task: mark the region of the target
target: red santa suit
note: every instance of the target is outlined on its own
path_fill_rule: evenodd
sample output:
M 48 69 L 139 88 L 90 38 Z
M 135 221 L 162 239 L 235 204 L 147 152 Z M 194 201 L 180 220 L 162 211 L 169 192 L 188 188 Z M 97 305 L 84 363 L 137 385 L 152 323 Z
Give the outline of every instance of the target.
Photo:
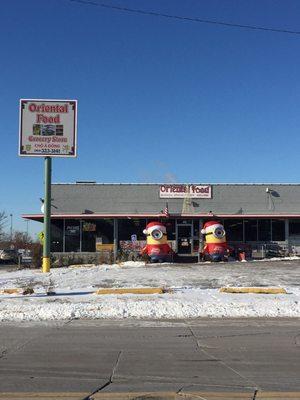
M 159 222 L 155 221 L 156 222 L 151 222 L 147 224 L 146 229 L 142 232 L 147 235 L 147 242 L 146 246 L 142 249 L 141 254 L 147 254 L 152 262 L 162 262 L 171 261 L 171 257 L 173 253 L 172 249 L 167 242 L 167 236 L 166 229 L 165 225 Z
M 205 237 L 205 246 L 202 252 L 203 257 L 205 260 L 216 261 L 223 261 L 228 259 L 229 249 L 226 239 L 225 232 L 224 228 L 222 224 L 216 221 L 209 221 L 205 223 L 205 224 L 201 232 Z

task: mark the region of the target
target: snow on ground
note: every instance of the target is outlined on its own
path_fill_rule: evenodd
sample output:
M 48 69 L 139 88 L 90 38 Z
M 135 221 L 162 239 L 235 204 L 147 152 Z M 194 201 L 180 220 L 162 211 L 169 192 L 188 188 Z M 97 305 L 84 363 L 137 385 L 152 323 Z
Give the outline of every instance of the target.
M 29 321 L 54 320 L 111 318 L 115 319 L 126 318 L 174 319 L 181 318 L 218 317 L 300 317 L 300 260 L 271 261 L 265 262 L 230 263 L 172 264 L 147 264 L 136 262 L 129 262 L 121 264 L 53 269 L 47 275 L 38 270 L 29 269 L 10 271 L 0 270 L 0 290 L 6 288 L 21 288 L 32 287 L 36 293 L 30 296 L 14 295 L 0 295 L 0 321 Z M 173 288 L 173 292 L 160 295 L 94 295 L 96 289 L 111 287 L 158 287 Z M 285 295 L 228 294 L 218 292 L 221 286 L 254 286 L 283 287 L 289 293 Z M 47 289 L 55 290 L 56 296 L 46 296 Z

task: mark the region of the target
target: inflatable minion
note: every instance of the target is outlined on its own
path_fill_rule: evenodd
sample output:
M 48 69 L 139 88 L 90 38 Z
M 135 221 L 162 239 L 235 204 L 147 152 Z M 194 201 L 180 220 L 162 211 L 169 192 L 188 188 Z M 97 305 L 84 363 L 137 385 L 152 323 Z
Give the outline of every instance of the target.
M 167 262 L 171 261 L 173 252 L 171 248 L 167 242 L 167 236 L 166 229 L 165 225 L 159 222 L 155 221 L 156 222 L 151 222 L 147 224 L 146 228 L 143 232 L 147 237 L 147 242 L 146 246 L 142 249 L 141 254 L 147 254 L 152 262 Z
M 230 251 L 226 241 L 225 231 L 223 226 L 220 222 L 214 221 L 209 221 L 205 223 L 201 232 L 205 237 L 205 245 L 202 254 L 204 260 L 209 261 L 217 262 L 222 261 L 228 261 L 229 250 Z

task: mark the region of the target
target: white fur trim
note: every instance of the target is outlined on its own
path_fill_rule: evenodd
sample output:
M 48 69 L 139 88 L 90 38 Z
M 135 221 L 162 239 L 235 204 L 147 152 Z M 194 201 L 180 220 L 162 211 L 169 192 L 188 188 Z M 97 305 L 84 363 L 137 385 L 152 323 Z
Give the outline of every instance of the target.
M 147 233 L 150 234 L 152 234 L 150 233 L 157 229 L 158 230 L 163 231 L 161 232 L 166 233 L 166 227 L 162 225 L 154 225 L 156 226 L 151 226 L 151 227 L 147 229 Z
M 213 224 L 215 225 L 211 225 L 206 228 L 202 229 L 201 232 L 202 234 L 206 234 L 212 232 L 213 232 L 218 228 L 220 228 L 224 230 L 224 229 L 223 225 L 219 224 Z

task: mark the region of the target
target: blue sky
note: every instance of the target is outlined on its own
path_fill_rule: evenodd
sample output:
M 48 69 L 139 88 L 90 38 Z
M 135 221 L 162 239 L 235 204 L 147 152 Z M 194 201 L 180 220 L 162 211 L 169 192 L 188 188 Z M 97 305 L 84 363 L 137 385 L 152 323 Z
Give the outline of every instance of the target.
M 18 103 L 20 98 L 65 98 L 78 99 L 78 157 L 74 159 L 53 159 L 53 182 L 74 182 L 78 180 L 94 180 L 98 182 L 163 182 L 168 181 L 192 183 L 239 182 L 299 182 L 300 114 L 300 35 L 241 29 L 127 13 L 63 0 L 42 1 L 38 0 L 12 0 L 1 3 L 0 26 L 1 59 L 0 66 L 0 132 L 2 143 L 0 150 L 1 185 L 0 208 L 13 216 L 13 228 L 26 231 L 26 223 L 19 217 L 23 213 L 37 213 L 40 209 L 39 197 L 43 197 L 43 158 L 18 158 Z M 223 21 L 240 24 L 257 25 L 299 31 L 300 1 L 294 0 L 103 0 L 105 3 L 171 14 Z M 41 229 L 40 224 L 30 222 L 29 229 L 33 234 Z

